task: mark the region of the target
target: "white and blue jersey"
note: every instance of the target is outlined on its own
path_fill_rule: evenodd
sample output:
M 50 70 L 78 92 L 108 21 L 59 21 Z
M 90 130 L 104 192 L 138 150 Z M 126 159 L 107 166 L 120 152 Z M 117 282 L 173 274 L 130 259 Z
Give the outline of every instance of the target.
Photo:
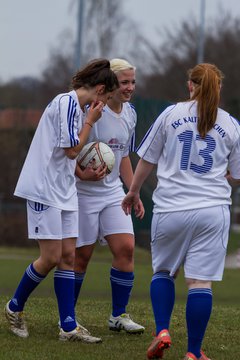
M 79 142 L 78 135 L 82 127 L 83 117 L 83 113 L 79 105 L 77 95 L 75 91 L 57 95 L 47 107 L 44 112 L 41 118 L 34 136 L 26 158 L 15 190 L 14 195 L 36 202 L 64 210 L 68 210 L 73 211 L 78 209 L 75 179 L 75 175 L 76 160 L 69 159 L 65 154 L 64 148 L 68 148 L 76 146 Z
M 213 127 L 207 134 L 204 139 L 200 137 L 197 128 L 198 117 L 197 112 L 197 105 L 196 101 L 189 101 L 170 106 L 159 116 L 142 141 L 137 152 L 141 158 L 153 164 L 157 164 L 157 173 L 158 183 L 153 195 L 154 209 L 154 213 L 186 210 L 209 207 L 227 204 L 231 204 L 231 188 L 225 177 L 228 169 L 233 178 L 240 179 L 240 127 L 238 121 L 232 117 L 225 111 L 219 108 L 216 121 Z
M 102 196 L 112 194 L 116 191 L 117 192 L 122 189 L 123 185 L 120 179 L 120 166 L 122 158 L 128 156 L 130 151 L 135 151 L 135 130 L 137 119 L 136 113 L 134 107 L 129 103 L 123 103 L 122 111 L 118 114 L 114 112 L 106 105 L 103 110 L 102 116 L 94 125 L 87 142 L 98 141 L 106 143 L 112 150 L 115 156 L 115 163 L 112 172 L 102 180 L 96 181 L 83 181 L 77 178 L 77 189 L 78 193 L 92 196 L 97 195 Z

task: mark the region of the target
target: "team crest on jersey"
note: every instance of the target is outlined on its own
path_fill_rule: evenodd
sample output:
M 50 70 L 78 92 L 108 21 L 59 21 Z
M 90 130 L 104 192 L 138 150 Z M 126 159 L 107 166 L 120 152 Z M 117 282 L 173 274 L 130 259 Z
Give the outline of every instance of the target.
M 109 147 L 114 151 L 114 150 L 118 150 L 123 151 L 124 149 L 124 144 L 120 143 L 118 139 L 116 138 L 112 138 L 108 143 Z

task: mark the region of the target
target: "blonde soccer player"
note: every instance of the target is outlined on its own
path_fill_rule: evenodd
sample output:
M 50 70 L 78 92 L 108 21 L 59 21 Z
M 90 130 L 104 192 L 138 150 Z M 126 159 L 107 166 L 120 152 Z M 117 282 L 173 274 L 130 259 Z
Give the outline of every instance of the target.
M 118 331 L 123 330 L 129 333 L 140 333 L 144 332 L 144 327 L 134 321 L 126 311 L 134 280 L 134 247 L 135 243 L 132 220 L 125 215 L 121 207 L 122 200 L 125 195 L 123 185 L 128 189 L 132 180 L 133 174 L 129 153 L 134 148 L 134 134 L 137 120 L 134 108 L 129 102 L 135 89 L 135 67 L 123 59 L 112 59 L 109 64 L 119 80 L 119 87 L 112 95 L 103 110 L 101 119 L 94 125 L 89 137 L 89 141 L 101 141 L 111 147 L 115 155 L 115 164 L 111 173 L 105 177 L 105 167 L 94 170 L 88 167 L 83 171 L 78 167 L 76 172 L 77 178 L 77 187 L 79 203 L 79 235 L 77 242 L 75 265 L 75 304 L 77 301 L 81 286 L 97 239 L 107 243 L 112 254 L 112 262 L 110 272 L 110 279 L 112 295 L 112 311 L 108 323 L 110 330 Z M 141 201 L 137 210 L 137 216 L 142 217 L 145 212 Z M 100 281 L 96 273 L 96 281 Z

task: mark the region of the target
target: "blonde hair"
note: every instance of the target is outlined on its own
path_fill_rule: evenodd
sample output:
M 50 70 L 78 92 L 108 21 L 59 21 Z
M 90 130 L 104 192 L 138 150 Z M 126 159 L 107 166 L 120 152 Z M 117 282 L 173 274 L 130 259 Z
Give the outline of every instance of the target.
M 110 60 L 110 66 L 111 70 L 115 73 L 118 73 L 119 71 L 130 70 L 137 70 L 135 69 L 137 68 L 132 65 L 126 60 L 118 58 L 117 58 Z
M 194 87 L 194 93 L 190 100 L 197 100 L 198 118 L 199 116 L 198 125 L 198 130 L 201 137 L 204 138 L 208 132 L 212 129 L 216 121 L 217 114 L 220 97 L 220 92 L 223 74 L 215 65 L 207 63 L 197 64 L 193 69 L 190 69 L 188 73 L 189 79 L 193 83 Z

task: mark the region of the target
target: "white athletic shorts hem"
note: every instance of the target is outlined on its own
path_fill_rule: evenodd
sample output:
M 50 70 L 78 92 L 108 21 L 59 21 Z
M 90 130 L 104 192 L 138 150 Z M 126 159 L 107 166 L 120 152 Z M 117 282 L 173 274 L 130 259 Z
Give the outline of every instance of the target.
M 105 246 L 109 244 L 108 243 L 106 239 L 105 241 L 105 236 L 119 234 L 130 234 L 134 236 L 134 235 L 133 231 L 129 231 L 129 229 L 124 230 L 124 229 L 120 231 L 116 231 L 108 233 L 102 234 L 101 237 L 98 238 L 94 240 L 85 242 L 83 241 L 78 241 L 78 238 L 77 241 L 76 248 L 89 245 L 93 245 L 94 244 L 98 241 L 101 246 Z
M 216 277 L 211 277 L 211 279 L 208 278 L 210 277 L 204 277 L 200 275 L 188 274 L 184 273 L 186 274 L 184 274 L 185 278 L 190 279 L 194 279 L 204 281 L 222 281 L 222 276 Z
M 121 203 L 124 196 L 124 192 L 121 188 L 117 193 L 102 197 L 98 196 L 90 196 L 78 194 L 79 208 L 79 235 L 76 243 L 76 247 L 80 247 L 94 244 L 98 240 L 102 246 L 108 244 L 104 236 L 115 234 L 121 234 L 125 233 L 134 235 L 133 226 L 131 216 L 126 216 L 122 209 Z
M 28 230 L 28 235 L 29 239 L 40 240 L 60 240 L 70 238 L 78 238 L 78 211 L 68 211 L 59 209 L 42 204 L 30 201 L 27 201 L 27 208 Z
M 154 273 L 165 270 L 169 271 L 171 276 L 174 276 L 178 269 L 182 266 L 184 267 L 184 274 L 185 278 L 207 281 L 221 281 L 223 275 L 230 224 L 230 213 L 228 204 L 212 207 L 192 210 L 153 214 L 151 232 L 151 241 L 152 265 Z

